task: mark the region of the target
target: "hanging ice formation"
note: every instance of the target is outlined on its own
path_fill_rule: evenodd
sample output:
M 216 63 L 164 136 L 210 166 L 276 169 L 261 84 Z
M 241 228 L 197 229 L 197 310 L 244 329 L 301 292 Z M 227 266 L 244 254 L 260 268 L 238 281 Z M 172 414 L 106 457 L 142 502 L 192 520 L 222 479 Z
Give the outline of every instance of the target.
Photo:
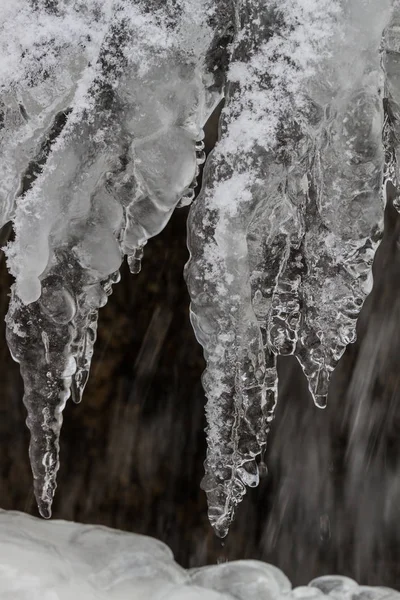
M 192 209 L 189 227 L 190 260 L 187 273 L 192 302 L 192 321 L 207 358 L 204 386 L 208 397 L 207 413 L 209 449 L 203 486 L 208 495 L 210 520 L 220 535 L 226 535 L 236 506 L 245 492 L 245 485 L 258 485 L 258 463 L 276 402 L 276 378 L 274 354 L 294 354 L 301 364 L 316 405 L 325 407 L 330 374 L 355 334 L 356 317 L 370 288 L 372 262 L 382 229 L 383 204 L 382 189 L 384 161 L 382 138 L 383 112 L 382 105 L 383 73 L 380 67 L 379 47 L 390 7 L 379 2 L 288 1 L 270 4 L 241 1 L 238 12 L 240 34 L 234 47 L 226 91 L 226 105 L 222 116 L 221 139 L 208 163 L 203 192 Z
M 219 535 L 224 536 L 247 486 L 258 485 L 259 465 L 277 399 L 276 355 L 294 354 L 301 364 L 316 405 L 325 407 L 330 375 L 348 343 L 354 341 L 356 319 L 371 285 L 371 265 L 383 228 L 384 182 L 398 183 L 398 120 L 400 116 L 400 14 L 398 4 L 387 0 L 127 0 L 19 0 L 1 9 L 0 122 L 1 225 L 12 218 L 16 239 L 6 247 L 8 267 L 15 278 L 7 320 L 7 338 L 12 355 L 21 365 L 31 438 L 30 455 L 40 514 L 49 517 L 56 483 L 62 411 L 69 396 L 79 403 L 88 377 L 95 339 L 98 309 L 106 303 L 125 254 L 133 272 L 138 272 L 144 245 L 165 226 L 175 208 L 191 202 L 199 166 L 204 161 L 202 128 L 218 102 L 225 96 L 220 139 L 206 165 L 203 188 L 190 213 L 188 231 L 190 259 L 186 269 L 193 325 L 208 362 L 203 381 L 207 397 L 208 449 L 203 486 L 208 496 L 210 521 Z
M 203 161 L 202 127 L 215 103 L 214 78 L 204 70 L 205 50 L 212 44 L 213 32 L 207 21 L 208 2 L 184 3 L 161 10 L 164 2 L 141 3 L 121 2 L 50 3 L 29 5 L 23 0 L 2 29 L 10 29 L 14 19 L 37 24 L 40 31 L 32 30 L 33 46 L 24 49 L 24 30 L 16 43 L 31 80 L 21 69 L 20 78 L 9 83 L 13 70 L 3 84 L 4 125 L 2 129 L 4 220 L 15 202 L 14 224 L 15 240 L 7 249 L 8 265 L 16 279 L 7 319 L 7 338 L 12 355 L 21 365 L 31 438 L 30 451 L 36 497 L 42 516 L 50 516 L 58 464 L 59 436 L 63 409 L 70 394 L 79 403 L 88 375 L 95 340 L 98 309 L 106 303 L 123 257 L 127 255 L 133 273 L 138 271 L 143 245 L 164 227 L 178 202 L 192 193 L 198 163 Z M 41 165 L 34 172 L 31 162 Z M 59 32 L 67 31 L 69 37 L 63 38 Z

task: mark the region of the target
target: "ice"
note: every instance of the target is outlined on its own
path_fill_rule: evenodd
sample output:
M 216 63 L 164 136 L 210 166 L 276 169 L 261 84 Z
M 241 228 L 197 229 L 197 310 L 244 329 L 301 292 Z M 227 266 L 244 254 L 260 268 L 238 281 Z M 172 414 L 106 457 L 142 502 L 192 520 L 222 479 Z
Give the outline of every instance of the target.
M 213 34 L 205 17 L 210 9 L 205 0 L 194 9 L 187 1 L 179 7 L 155 7 L 152 16 L 144 12 L 146 5 L 119 2 L 110 4 L 97 53 L 90 57 L 79 51 L 82 68 L 78 72 L 72 64 L 76 50 L 63 45 L 66 63 L 59 63 L 60 75 L 71 81 L 66 98 L 58 96 L 57 81 L 40 82 L 43 98 L 37 118 L 41 120 L 53 95 L 64 111 L 64 122 L 48 144 L 47 153 L 31 171 L 35 175 L 20 193 L 13 215 L 15 239 L 6 249 L 8 268 L 15 278 L 7 321 L 7 339 L 13 357 L 20 363 L 25 389 L 24 401 L 28 412 L 27 424 L 31 432 L 30 452 L 36 497 L 41 514 L 49 518 L 55 490 L 62 412 L 71 391 L 75 401 L 80 402 L 88 377 L 95 339 L 98 309 L 106 303 L 113 284 L 119 280 L 118 272 L 123 256 L 127 255 L 132 271 L 138 272 L 144 244 L 166 225 L 175 207 L 185 195 L 191 195 L 199 164 L 204 161 L 201 145 L 203 126 L 219 97 L 214 76 L 205 72 L 206 50 L 212 46 Z M 32 8 L 29 18 L 51 14 L 46 34 L 58 44 L 66 44 L 53 30 L 65 26 L 63 9 L 69 15 L 69 2 L 60 4 L 59 9 Z M 88 18 L 82 27 L 86 36 L 99 17 L 90 3 L 87 11 L 73 5 Z M 6 128 L 7 135 L 20 137 L 14 129 Z M 32 91 L 28 84 L 20 81 L 21 90 Z M 13 170 L 21 177 L 21 164 Z
M 318 600 L 399 600 L 400 593 L 388 588 L 360 586 L 353 580 L 335 575 L 314 579 L 309 585 L 292 589 L 290 582 L 281 570 L 269 564 L 251 560 L 236 561 L 186 571 L 174 561 L 172 553 L 166 545 L 153 538 L 103 527 L 56 520 L 48 522 L 17 512 L 0 511 L 0 600 L 248 600 L 287 600 L 303 598 Z
M 385 76 L 385 117 L 384 138 L 386 154 L 386 181 L 391 183 L 398 190 L 394 197 L 394 206 L 399 212 L 400 206 L 398 191 L 399 183 L 399 161 L 398 157 L 399 149 L 399 127 L 398 123 L 400 116 L 400 78 L 399 74 L 400 64 L 400 5 L 395 1 L 392 16 L 390 22 L 385 30 L 383 38 L 383 65 Z
M 277 568 L 268 564 L 253 560 L 240 560 L 191 570 L 190 575 L 191 581 L 196 584 L 208 589 L 213 589 L 223 593 L 227 593 L 239 600 L 267 600 L 286 595 L 291 590 L 291 586 L 290 582 L 284 574 Z
M 315 107 L 308 120 L 307 127 L 315 145 L 312 169 L 307 174 L 310 181 L 309 198 L 304 211 L 304 223 L 305 229 L 303 241 L 305 272 L 302 285 L 303 305 L 307 308 L 299 335 L 299 342 L 296 354 L 309 381 L 310 390 L 318 405 L 325 406 L 330 375 L 348 344 L 356 339 L 356 318 L 372 286 L 371 271 L 372 262 L 383 228 L 383 185 L 384 156 L 382 140 L 383 114 L 382 101 L 383 79 L 379 50 L 383 30 L 390 17 L 390 3 L 358 2 L 354 1 L 343 9 L 344 23 L 332 54 L 324 61 L 310 83 L 310 95 Z
M 383 114 L 382 102 L 383 78 L 379 51 L 382 35 L 391 15 L 390 2 L 349 2 L 285 2 L 265 8 L 263 3 L 245 2 L 241 5 L 239 32 L 231 61 L 221 125 L 221 137 L 209 161 L 202 193 L 191 210 L 189 225 L 190 260 L 187 270 L 192 319 L 198 340 L 204 345 L 207 368 L 203 381 L 207 396 L 208 446 L 204 487 L 208 495 L 209 517 L 218 534 L 224 536 L 245 488 L 258 483 L 257 457 L 265 446 L 269 420 L 273 418 L 275 382 L 273 354 L 294 354 L 301 363 L 316 405 L 325 408 L 330 375 L 348 343 L 355 341 L 356 318 L 371 287 L 371 264 L 382 232 L 384 199 L 383 194 L 384 154 L 382 140 Z
M 302 367 L 316 406 L 326 407 L 330 376 L 348 344 L 356 339 L 356 319 L 372 284 L 371 265 L 382 234 L 386 184 L 398 185 L 398 110 L 399 3 L 386 0 L 243 0 L 235 2 L 228 0 L 106 0 L 72 1 L 18 0 L 2 11 L 0 78 L 0 225 L 12 218 L 15 236 L 6 249 L 8 269 L 15 278 L 7 320 L 7 339 L 12 355 L 21 365 L 31 439 L 30 450 L 35 492 L 41 514 L 49 518 L 56 485 L 62 412 L 70 395 L 79 403 L 88 379 L 95 341 L 98 313 L 118 281 L 121 262 L 126 256 L 132 273 L 140 271 L 145 244 L 165 227 L 175 208 L 192 202 L 201 163 L 205 162 L 203 128 L 214 108 L 224 98 L 219 140 L 205 167 L 203 188 L 190 213 L 188 229 L 189 262 L 185 271 L 191 300 L 191 319 L 208 364 L 202 380 L 207 397 L 208 448 L 202 485 L 207 494 L 210 520 L 219 536 L 225 536 L 246 488 L 256 486 L 277 401 L 276 355 L 295 355 Z
M 348 595 L 350 596 L 357 591 L 358 585 L 353 579 L 342 576 L 323 576 L 315 579 L 310 582 L 309 586 L 316 588 L 325 594 L 335 597 L 338 595 Z
M 192 586 L 185 588 L 181 586 L 173 589 L 169 589 L 166 594 L 163 592 L 155 596 L 156 599 L 175 600 L 232 600 L 232 596 L 225 595 L 211 590 L 206 591 L 205 589 L 196 586 Z
M 157 598 L 159 589 L 163 591 L 186 585 L 189 576 L 173 560 L 172 552 L 159 541 L 148 537 L 115 531 L 102 527 L 59 521 L 43 522 L 21 513 L 0 511 L 0 600 L 18 600 L 71 600 L 76 597 L 80 600 L 109 599 L 143 599 L 151 597 Z
M 400 593 L 392 589 L 384 587 L 376 587 L 359 585 L 353 580 L 347 577 L 335 575 L 326 575 L 328 576 L 319 577 L 311 581 L 308 585 L 321 591 L 325 597 L 332 598 L 336 600 L 379 600 L 384 598 L 387 600 L 398 600 L 400 597 Z
M 83 82 L 93 77 L 90 62 L 97 56 L 105 30 L 110 3 L 106 1 L 71 2 L 57 3 L 59 11 L 55 12 L 42 0 L 38 2 L 17 0 L 11 4 L 2 7 L 0 27 L 0 43 L 2 59 L 0 65 L 0 151 L 1 155 L 0 174 L 2 185 L 0 196 L 0 227 L 12 217 L 17 197 L 23 194 L 32 184 L 46 158 L 52 142 L 62 128 L 75 96 Z M 86 35 L 90 26 L 90 36 Z

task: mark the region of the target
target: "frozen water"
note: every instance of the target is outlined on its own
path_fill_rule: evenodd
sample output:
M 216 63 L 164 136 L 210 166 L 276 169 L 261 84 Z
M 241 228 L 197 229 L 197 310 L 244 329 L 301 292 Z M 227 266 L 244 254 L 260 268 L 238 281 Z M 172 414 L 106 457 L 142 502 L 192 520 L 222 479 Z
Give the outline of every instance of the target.
M 310 84 L 310 95 L 314 104 L 308 122 L 308 133 L 315 144 L 313 158 L 314 163 L 307 175 L 310 181 L 309 200 L 305 207 L 303 247 L 305 270 L 302 289 L 303 303 L 307 308 L 299 334 L 299 343 L 295 352 L 309 381 L 310 389 L 317 404 L 324 406 L 327 393 L 330 374 L 349 343 L 355 340 L 356 317 L 372 285 L 371 264 L 383 227 L 383 197 L 382 192 L 384 157 L 382 140 L 383 112 L 382 94 L 383 82 L 379 51 L 382 33 L 390 15 L 390 2 L 353 2 L 343 7 L 343 22 L 334 40 L 334 47 L 327 59 L 322 61 Z
M 205 567 L 186 571 L 174 562 L 172 553 L 166 545 L 153 538 L 109 529 L 104 527 L 78 524 L 73 522 L 57 521 L 46 522 L 21 513 L 0 511 L 0 600 L 154 600 L 280 600 L 303 599 L 328 600 L 399 600 L 400 594 L 388 588 L 359 586 L 352 579 L 336 576 L 325 576 L 314 580 L 307 586 L 292 589 L 289 580 L 278 568 L 262 562 L 246 560 Z
M 29 184 L 22 191 L 15 208 L 14 220 L 15 240 L 7 247 L 8 267 L 16 279 L 7 320 L 7 338 L 12 355 L 20 364 L 25 387 L 24 401 L 28 411 L 27 424 L 31 431 L 30 455 L 35 483 L 35 492 L 41 514 L 48 518 L 55 489 L 62 411 L 71 390 L 75 401 L 80 401 L 88 376 L 95 339 L 98 309 L 106 303 L 123 257 L 127 255 L 132 271 L 138 272 L 143 245 L 164 227 L 181 198 L 191 191 L 198 164 L 203 161 L 201 146 L 202 126 L 219 95 L 211 89 L 215 77 L 204 73 L 205 51 L 212 43 L 212 32 L 206 21 L 208 2 L 200 3 L 195 10 L 184 1 L 179 15 L 169 13 L 171 7 L 145 15 L 140 4 L 133 7 L 128 3 L 110 3 L 100 46 L 80 71 L 73 70 L 69 61 L 59 67 L 68 76 L 72 68 L 74 79 L 62 106 L 65 122 L 48 148 L 48 153 Z M 49 8 L 53 23 L 62 28 L 66 23 L 58 23 L 58 10 Z M 40 7 L 31 10 L 30 19 L 45 10 Z M 10 77 L 5 83 L 6 92 L 14 87 Z M 46 106 L 38 108 L 38 119 L 42 119 Z M 57 81 L 51 84 L 52 94 L 57 95 Z M 13 128 L 6 128 L 7 135 L 16 136 Z M 51 100 L 41 88 L 44 103 Z M 24 110 L 28 123 L 30 113 L 28 104 Z M 99 19 L 93 5 L 93 21 Z M 73 58 L 67 47 L 64 51 L 69 59 Z M 48 68 L 46 58 L 40 69 Z M 86 36 L 90 28 L 87 23 L 84 29 Z M 14 169 L 21 176 L 19 166 Z
M 204 347 L 208 366 L 203 380 L 208 400 L 208 452 L 203 486 L 208 495 L 210 519 L 220 536 L 226 534 L 235 509 L 248 485 L 258 485 L 257 456 L 261 454 L 276 402 L 276 379 L 273 354 L 295 354 L 303 369 L 316 405 L 325 407 L 331 373 L 348 343 L 355 341 L 356 318 L 371 287 L 371 265 L 383 225 L 383 192 L 384 151 L 382 140 L 383 115 L 382 93 L 384 81 L 379 52 L 383 31 L 391 15 L 390 2 L 306 2 L 270 4 L 267 10 L 263 2 L 242 2 L 240 34 L 233 51 L 226 92 L 226 103 L 222 116 L 221 137 L 207 165 L 203 192 L 192 208 L 189 224 L 190 261 L 187 270 L 192 320 L 198 338 Z
M 258 600 L 262 598 L 268 600 L 290 592 L 291 588 L 290 582 L 284 574 L 277 568 L 273 566 L 259 561 L 249 560 L 244 560 L 240 561 L 228 562 L 213 566 L 209 566 L 198 569 L 191 569 L 190 576 L 192 582 L 205 588 L 217 590 L 223 593 L 227 593 L 239 600 Z
M 31 439 L 30 450 L 35 492 L 41 514 L 49 518 L 56 485 L 62 412 L 70 395 L 79 403 L 88 378 L 95 340 L 98 310 L 106 303 L 125 255 L 133 273 L 139 272 L 144 245 L 164 228 L 175 208 L 192 202 L 200 164 L 204 163 L 203 127 L 217 103 L 225 96 L 220 138 L 206 166 L 203 189 L 189 214 L 188 241 L 191 257 L 185 272 L 191 299 L 191 319 L 208 364 L 202 381 L 207 397 L 208 447 L 203 484 L 208 497 L 210 521 L 219 535 L 224 536 L 247 487 L 259 484 L 259 467 L 277 402 L 276 355 L 295 354 L 303 369 L 316 405 L 325 407 L 330 376 L 347 345 L 356 339 L 356 318 L 371 287 L 371 266 L 383 227 L 384 183 L 398 181 L 399 43 L 399 5 L 388 0 L 211 0 L 73 1 L 18 0 L 5 9 L 0 29 L 2 57 L 0 64 L 0 221 L 13 220 L 15 238 L 6 249 L 8 268 L 15 278 L 7 320 L 7 338 L 11 353 L 21 366 Z
M 47 523 L 19 513 L 0 511 L 0 600 L 18 600 L 71 600 L 76 597 L 80 600 L 105 599 L 143 598 L 156 597 L 159 590 L 165 591 L 186 584 L 188 576 L 173 560 L 172 554 L 166 546 L 157 540 L 143 536 L 127 534 L 101 527 L 85 526 L 69 522 L 55 521 Z
M 0 152 L 2 158 L 0 168 L 2 187 L 0 194 L 0 226 L 4 224 L 13 214 L 16 198 L 27 191 L 45 160 L 52 142 L 63 125 L 66 115 L 81 88 L 93 78 L 93 70 L 90 65 L 97 55 L 104 36 L 111 3 L 106 1 L 71 2 L 57 3 L 57 11 L 53 11 L 46 1 L 17 0 L 11 4 L 2 7 L 0 30 L 1 61 L 0 66 Z
M 382 587 L 363 586 L 359 585 L 353 580 L 347 577 L 339 576 L 325 576 L 314 579 L 308 585 L 313 589 L 321 590 L 322 594 L 319 597 L 327 596 L 339 600 L 343 599 L 360 600 L 379 600 L 385 598 L 388 600 L 396 600 L 400 597 L 398 592 L 390 588 Z M 312 597 L 305 592 L 304 596 L 298 593 L 302 589 L 307 588 L 298 588 L 292 591 L 292 595 L 299 597 Z
M 384 33 L 383 40 L 383 64 L 385 76 L 385 117 L 384 138 L 386 154 L 386 177 L 397 189 L 399 185 L 399 130 L 400 108 L 400 77 L 399 73 L 400 65 L 400 6 L 397 1 L 394 6 L 391 19 Z M 394 201 L 394 205 L 399 212 L 400 210 L 400 201 L 397 193 Z

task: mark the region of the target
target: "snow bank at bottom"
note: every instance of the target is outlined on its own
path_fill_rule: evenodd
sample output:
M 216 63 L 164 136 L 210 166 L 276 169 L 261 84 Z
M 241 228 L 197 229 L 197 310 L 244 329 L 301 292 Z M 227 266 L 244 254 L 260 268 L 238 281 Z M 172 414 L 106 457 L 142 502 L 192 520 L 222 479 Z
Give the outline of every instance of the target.
M 231 600 L 290 600 L 294 599 L 333 600 L 400 600 L 400 593 L 388 588 L 360 586 L 351 579 L 338 576 L 326 576 L 313 580 L 309 585 L 293 589 L 287 577 L 273 565 L 251 560 L 246 560 L 210 566 L 186 571 L 177 565 L 169 548 L 156 539 L 101 527 L 61 521 L 44 521 L 21 513 L 0 511 L 0 600 Z

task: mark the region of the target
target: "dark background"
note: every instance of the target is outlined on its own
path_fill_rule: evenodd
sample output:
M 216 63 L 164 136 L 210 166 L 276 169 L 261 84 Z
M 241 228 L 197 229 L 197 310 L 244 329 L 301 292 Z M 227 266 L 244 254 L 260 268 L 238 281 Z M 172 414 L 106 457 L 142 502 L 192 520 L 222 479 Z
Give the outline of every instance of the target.
M 208 523 L 205 495 L 199 488 L 205 455 L 204 395 L 199 381 L 204 367 L 202 352 L 193 335 L 188 316 L 189 301 L 182 273 L 188 254 L 185 244 L 187 209 L 177 210 L 165 231 L 147 245 L 141 274 L 132 277 L 124 264 L 121 279 L 106 307 L 100 311 L 98 338 L 89 382 L 81 405 L 66 404 L 61 441 L 61 463 L 53 517 L 102 524 L 157 537 L 170 545 L 178 562 L 187 568 L 226 559 L 257 558 L 281 567 L 296 585 L 307 583 L 313 577 L 327 573 L 338 573 L 355 577 L 360 583 L 400 588 L 400 426 L 399 395 L 400 373 L 400 219 L 390 203 L 386 212 L 385 235 L 374 264 L 374 288 L 359 318 L 357 342 L 349 347 L 335 373 L 326 411 L 315 409 L 296 360 L 289 358 L 279 360 L 279 402 L 266 456 L 269 472 L 257 490 L 249 490 L 230 533 L 223 543 L 215 537 Z M 4 339 L 4 322 L 11 281 L 1 256 L 0 273 L 0 444 L 0 507 L 36 513 L 28 456 L 28 438 L 18 365 L 11 360 Z M 215 118 L 208 126 L 207 142 L 210 149 L 216 136 Z

